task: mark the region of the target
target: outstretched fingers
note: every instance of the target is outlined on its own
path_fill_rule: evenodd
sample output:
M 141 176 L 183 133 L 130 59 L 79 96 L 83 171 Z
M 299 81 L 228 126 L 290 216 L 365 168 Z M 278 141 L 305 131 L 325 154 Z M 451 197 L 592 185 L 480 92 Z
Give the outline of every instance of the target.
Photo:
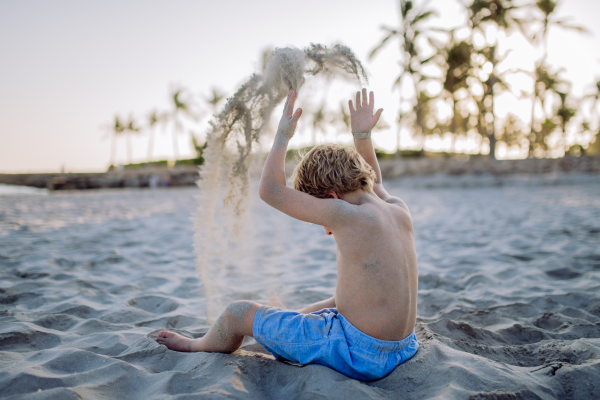
M 348 105 L 349 103 L 349 107 L 350 113 L 356 112 L 356 109 L 354 108 L 352 100 L 349 100 Z
M 294 122 L 298 120 L 302 114 L 302 110 L 303 109 L 299 108 L 294 112 L 293 117 Z
M 283 114 L 288 117 L 292 117 L 292 114 L 296 96 L 296 92 L 292 90 L 293 91 L 290 91 L 287 97 L 284 107 L 284 112 Z
M 284 104 L 283 115 L 286 115 L 288 111 L 289 105 L 289 101 L 291 93 L 291 90 L 290 93 L 288 93 L 286 100 Z
M 379 109 L 375 114 L 373 118 L 374 122 L 374 124 L 376 124 L 380 117 L 383 111 L 383 109 Z
M 373 106 L 374 104 L 374 94 L 371 90 L 368 97 L 367 96 L 367 92 L 366 88 L 362 88 L 362 96 L 361 95 L 361 91 L 356 92 L 356 108 L 353 108 L 353 105 L 352 100 L 349 101 L 350 111 L 356 111 L 360 108 L 362 107 Z

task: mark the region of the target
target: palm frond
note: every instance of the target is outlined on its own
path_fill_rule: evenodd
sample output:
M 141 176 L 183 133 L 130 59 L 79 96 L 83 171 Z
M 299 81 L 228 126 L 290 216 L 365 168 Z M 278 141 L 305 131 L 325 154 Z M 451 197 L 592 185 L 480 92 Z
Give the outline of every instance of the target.
M 436 11 L 432 10 L 428 10 L 418 15 L 413 19 L 411 20 L 409 24 L 410 26 L 414 26 L 415 25 L 421 21 L 423 21 L 433 16 L 437 16 L 438 14 Z
M 563 20 L 558 20 L 553 22 L 557 25 L 558 25 L 563 28 L 577 31 L 581 33 L 591 33 L 591 31 L 584 27 L 579 25 L 572 25 Z
M 391 33 L 384 38 L 377 47 L 374 48 L 370 53 L 368 58 L 371 59 L 373 59 L 377 52 L 383 48 L 390 38 L 396 34 L 395 30 L 393 33 Z

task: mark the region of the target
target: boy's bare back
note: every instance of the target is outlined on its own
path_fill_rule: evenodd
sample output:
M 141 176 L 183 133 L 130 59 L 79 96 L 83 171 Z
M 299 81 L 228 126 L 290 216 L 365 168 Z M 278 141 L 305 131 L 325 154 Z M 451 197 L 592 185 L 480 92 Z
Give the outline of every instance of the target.
M 373 192 L 356 194 L 356 199 L 358 212 L 351 213 L 355 216 L 333 232 L 337 245 L 337 268 L 338 274 L 335 301 L 338 311 L 362 332 L 379 339 L 391 341 L 403 339 L 413 331 L 416 319 L 418 276 L 412 221 L 407 208 L 403 203 L 386 203 Z

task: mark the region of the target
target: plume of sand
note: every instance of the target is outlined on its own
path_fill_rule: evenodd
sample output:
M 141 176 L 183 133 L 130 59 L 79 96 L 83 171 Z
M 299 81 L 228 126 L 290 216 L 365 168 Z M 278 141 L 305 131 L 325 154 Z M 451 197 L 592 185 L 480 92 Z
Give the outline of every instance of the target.
M 278 48 L 270 55 L 264 75 L 254 74 L 227 101 L 222 111 L 212 119 L 207 136 L 208 145 L 204 153 L 205 164 L 201 169 L 198 184 L 201 190 L 198 212 L 195 217 L 195 246 L 200 274 L 204 286 L 207 303 L 207 320 L 213 322 L 223 308 L 222 294 L 226 289 L 222 287 L 227 263 L 236 259 L 236 250 L 243 239 L 248 206 L 249 176 L 248 172 L 254 151 L 271 118 L 273 110 L 287 95 L 290 90 L 299 91 L 305 81 L 306 76 L 316 75 L 339 76 L 349 76 L 366 82 L 367 78 L 363 66 L 348 47 L 337 45 L 330 48 L 319 44 L 313 44 L 302 51 L 295 48 Z M 235 152 L 230 151 L 231 145 L 235 145 Z

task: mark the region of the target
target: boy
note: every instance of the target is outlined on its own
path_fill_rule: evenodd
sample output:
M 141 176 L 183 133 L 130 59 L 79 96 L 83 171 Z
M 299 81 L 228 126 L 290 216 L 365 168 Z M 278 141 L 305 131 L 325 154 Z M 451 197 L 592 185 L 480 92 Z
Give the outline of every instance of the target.
M 315 147 L 302 159 L 293 176 L 293 189 L 286 186 L 284 165 L 288 142 L 293 135 L 302 110 L 292 113 L 296 95 L 293 90 L 288 96 L 272 149 L 265 164 L 259 187 L 260 197 L 271 206 L 299 220 L 323 226 L 327 235 L 334 235 L 337 245 L 337 285 L 335 297 L 305 307 L 301 312 L 286 311 L 276 295 L 270 300 L 270 308 L 247 300 L 230 304 L 204 337 L 192 340 L 170 332 L 160 331 L 157 341 L 170 349 L 181 351 L 233 352 L 241 346 L 244 336 L 251 336 L 276 357 L 304 364 L 311 363 L 326 365 L 355 379 L 374 380 L 385 376 L 416 353 L 418 346 L 414 331 L 416 317 L 418 274 L 412 222 L 407 206 L 398 198 L 390 196 L 382 186 L 381 173 L 369 135 L 383 110 L 373 115 L 374 98 L 372 91 L 368 102 L 364 89 L 356 94 L 356 109 L 350 99 L 351 126 L 356 150 L 338 145 L 324 145 Z

